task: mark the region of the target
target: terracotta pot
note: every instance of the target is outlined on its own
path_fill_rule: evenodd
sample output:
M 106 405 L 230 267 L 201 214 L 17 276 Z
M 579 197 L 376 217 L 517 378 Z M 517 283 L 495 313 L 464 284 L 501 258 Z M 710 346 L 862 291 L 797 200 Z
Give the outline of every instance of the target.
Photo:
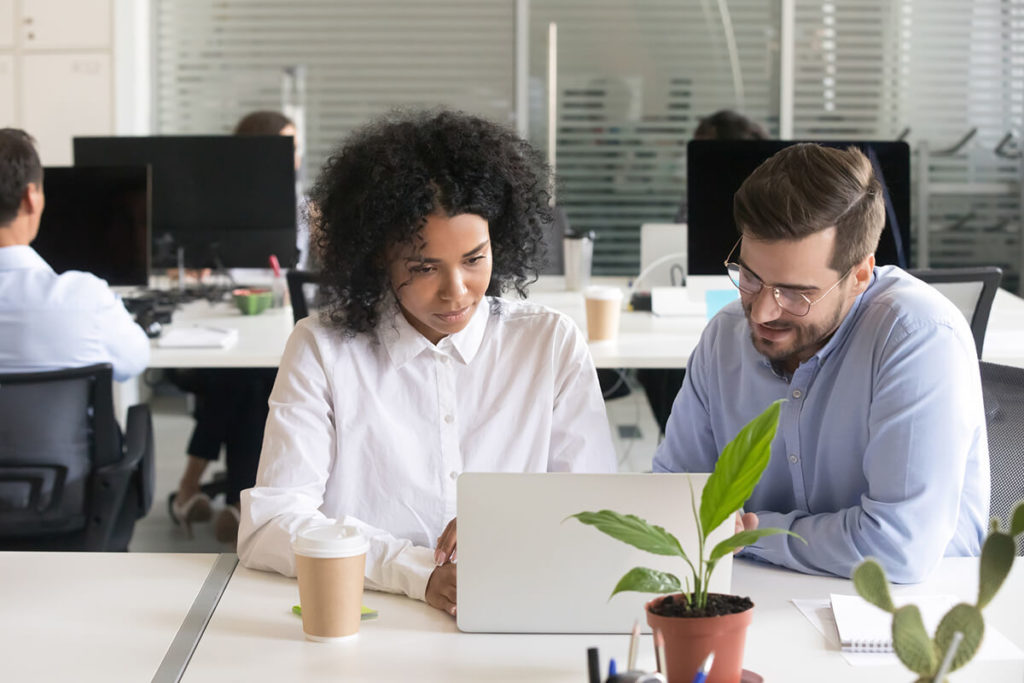
M 665 640 L 667 668 L 670 683 L 691 683 L 699 667 L 711 651 L 715 653 L 713 664 L 706 683 L 740 683 L 743 669 L 743 656 L 747 629 L 752 619 L 752 608 L 739 613 L 710 617 L 663 617 L 652 612 L 651 608 L 672 596 L 663 596 L 646 603 L 647 623 L 653 628 L 661 631 Z

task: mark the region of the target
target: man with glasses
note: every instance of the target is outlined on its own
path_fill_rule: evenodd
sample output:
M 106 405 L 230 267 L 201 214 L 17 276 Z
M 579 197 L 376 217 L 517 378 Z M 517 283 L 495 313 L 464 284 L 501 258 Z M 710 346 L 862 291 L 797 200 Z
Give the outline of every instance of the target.
M 735 196 L 734 211 L 740 237 L 724 264 L 741 297 L 711 320 L 688 363 L 685 381 L 675 401 L 664 440 L 654 458 L 654 471 L 711 471 L 723 447 L 750 420 L 776 399 L 785 398 L 769 463 L 736 528 L 779 527 L 798 533 L 807 543 L 788 535 L 769 536 L 742 550 L 745 555 L 808 573 L 847 576 L 867 556 L 878 558 L 894 582 L 921 582 L 943 557 L 979 554 L 989 508 L 989 464 L 979 371 L 973 338 L 963 314 L 937 291 L 894 266 L 875 267 L 874 255 L 884 223 L 883 193 L 868 160 L 856 147 L 844 150 L 799 143 L 775 154 L 748 178 Z

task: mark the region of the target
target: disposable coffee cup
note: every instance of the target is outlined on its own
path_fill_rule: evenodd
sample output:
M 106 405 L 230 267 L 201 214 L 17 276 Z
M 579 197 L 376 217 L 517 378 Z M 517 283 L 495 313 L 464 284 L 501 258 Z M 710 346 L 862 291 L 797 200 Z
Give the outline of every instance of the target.
M 337 524 L 307 529 L 299 532 L 292 545 L 295 556 L 304 634 L 307 639 L 320 642 L 334 642 L 352 639 L 357 636 L 360 624 L 366 553 L 370 544 L 354 527 Z
M 622 290 L 616 287 L 604 286 L 590 286 L 584 290 L 588 338 L 592 341 L 613 340 L 617 336 L 623 296 Z

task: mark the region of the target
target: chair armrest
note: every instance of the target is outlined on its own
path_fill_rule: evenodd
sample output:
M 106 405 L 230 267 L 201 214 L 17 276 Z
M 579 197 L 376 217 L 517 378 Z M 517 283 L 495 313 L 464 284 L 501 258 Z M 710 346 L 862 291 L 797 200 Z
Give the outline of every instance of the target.
M 127 416 L 127 427 L 123 442 L 121 460 L 94 470 L 90 485 L 90 494 L 93 500 L 92 513 L 88 523 L 89 546 L 95 548 L 107 548 L 113 528 L 111 521 L 117 519 L 126 503 L 126 496 L 137 496 L 138 517 L 144 516 L 151 506 L 154 486 L 154 441 L 151 417 L 148 406 L 140 404 L 130 407 Z M 131 486 L 134 478 L 136 486 Z

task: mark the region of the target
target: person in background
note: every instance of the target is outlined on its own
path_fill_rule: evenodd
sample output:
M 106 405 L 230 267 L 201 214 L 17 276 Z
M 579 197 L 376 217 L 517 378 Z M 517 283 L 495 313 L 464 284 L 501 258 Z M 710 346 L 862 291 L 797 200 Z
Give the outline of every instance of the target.
M 141 373 L 149 363 L 150 347 L 149 339 L 105 281 L 89 273 L 68 271 L 58 275 L 30 245 L 37 236 L 44 207 L 43 170 L 32 138 L 20 129 L 0 128 L 0 373 L 36 372 L 110 362 L 115 380 L 124 381 Z M 136 495 L 128 495 L 114 528 L 110 546 L 126 550 L 136 518 L 143 514 Z
M 550 221 L 547 168 L 539 154 L 511 131 L 471 115 L 443 111 L 387 116 L 352 134 L 326 165 L 314 189 L 326 305 L 320 316 L 299 321 L 288 342 L 274 388 L 256 485 L 243 493 L 238 553 L 245 566 L 295 576 L 292 540 L 300 529 L 340 522 L 357 527 L 371 541 L 366 561 L 366 587 L 409 595 L 454 615 L 456 608 L 456 478 L 463 471 L 546 472 L 613 472 L 617 465 L 595 369 L 582 333 L 571 319 L 539 305 L 496 297 L 505 290 L 524 295 L 541 255 L 544 225 Z
M 308 268 L 310 263 L 310 237 L 305 200 L 298 185 L 298 174 L 302 165 L 302 155 L 294 122 L 283 114 L 275 111 L 256 111 L 246 115 L 239 121 L 234 130 L 234 135 L 242 136 L 265 135 L 279 135 L 292 137 L 295 145 L 294 161 L 297 181 L 296 194 L 298 200 L 296 218 L 296 246 L 298 254 L 296 261 L 296 267 L 303 270 Z
M 150 343 L 142 328 L 137 325 L 120 300 L 104 281 L 89 273 L 69 271 L 59 275 L 29 246 L 37 235 L 44 206 L 43 170 L 31 137 L 20 129 L 0 128 L 0 372 L 32 372 L 110 362 L 116 380 L 124 381 L 141 373 L 149 363 Z
M 211 500 L 201 489 L 201 481 L 210 462 L 216 461 L 223 447 L 226 461 L 225 506 L 217 516 L 214 526 L 215 536 L 221 542 L 234 543 L 237 537 L 239 493 L 254 484 L 268 408 L 267 402 L 277 371 L 263 368 L 234 368 L 176 371 L 171 378 L 179 387 L 195 395 L 195 426 L 187 450 L 186 466 L 177 490 L 170 500 L 170 516 L 191 535 L 193 523 L 207 521 L 213 517 Z M 257 111 L 244 116 L 235 127 L 234 135 L 297 135 L 294 123 L 282 114 L 274 111 Z M 304 263 L 309 251 L 309 230 L 300 209 L 297 213 L 297 246 L 300 264 Z M 295 170 L 301 167 L 300 151 L 296 145 Z
M 807 573 L 846 576 L 869 555 L 877 559 L 894 582 L 922 582 L 943 556 L 977 556 L 986 531 L 989 506 L 989 463 L 979 368 L 973 335 L 958 308 L 935 289 L 894 266 L 875 267 L 874 255 L 885 221 L 882 188 L 867 157 L 854 147 L 843 150 L 806 143 L 787 147 L 760 165 L 735 194 L 734 213 L 740 237 L 724 264 L 741 297 L 712 318 L 688 362 L 685 380 L 673 407 L 665 439 L 654 456 L 654 471 L 711 472 L 724 445 L 773 401 L 785 397 L 769 464 L 738 522 L 744 528 L 777 527 L 799 534 L 807 543 L 785 534 L 765 537 L 743 550 L 745 555 Z

